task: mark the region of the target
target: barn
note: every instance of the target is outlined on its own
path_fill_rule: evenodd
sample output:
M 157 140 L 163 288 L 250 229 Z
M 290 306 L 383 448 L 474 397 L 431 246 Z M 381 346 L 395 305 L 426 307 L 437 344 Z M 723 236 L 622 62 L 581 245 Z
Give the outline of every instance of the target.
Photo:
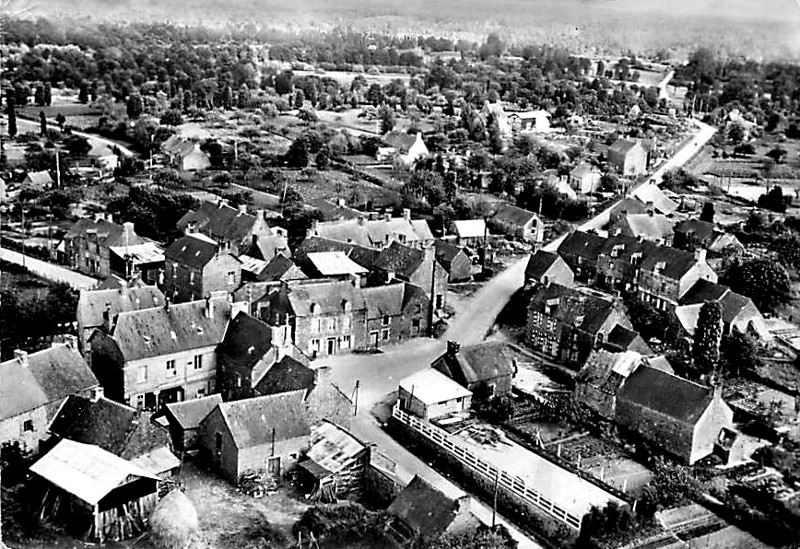
M 340 498 L 349 499 L 357 499 L 362 495 L 365 484 L 366 469 L 370 462 L 370 449 L 346 430 L 326 420 L 312 429 L 310 447 L 304 459 L 299 464 L 301 473 L 300 480 L 304 491 L 311 494 L 311 499 L 325 503 L 334 503 Z

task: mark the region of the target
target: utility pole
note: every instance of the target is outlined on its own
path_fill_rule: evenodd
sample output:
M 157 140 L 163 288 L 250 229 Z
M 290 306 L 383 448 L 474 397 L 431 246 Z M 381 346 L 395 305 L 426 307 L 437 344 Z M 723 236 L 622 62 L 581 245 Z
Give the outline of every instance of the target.
M 499 485 L 499 470 L 496 470 L 495 477 L 494 489 L 493 494 L 492 519 L 492 532 L 496 531 L 496 522 L 497 504 Z
M 60 158 L 59 151 L 58 147 L 56 147 L 55 152 L 56 165 L 57 183 L 57 188 L 60 189 L 61 187 L 61 181 Z
M 354 410 L 354 416 L 357 415 L 358 411 L 358 404 L 360 385 L 360 380 L 356 380 L 353 394 Z
M 26 265 L 26 257 L 25 253 L 26 239 L 25 216 L 25 211 L 24 207 L 21 207 L 22 223 L 22 263 L 24 268 Z

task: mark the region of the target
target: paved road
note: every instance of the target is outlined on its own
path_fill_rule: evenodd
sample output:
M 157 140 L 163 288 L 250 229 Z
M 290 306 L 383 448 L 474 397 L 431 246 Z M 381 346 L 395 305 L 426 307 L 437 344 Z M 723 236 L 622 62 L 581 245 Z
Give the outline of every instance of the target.
M 72 134 L 86 138 L 91 143 L 104 145 L 113 150 L 116 146 L 122 156 L 130 157 L 136 155 L 133 151 L 125 146 L 114 141 L 88 133 L 76 130 L 72 130 Z M 38 121 L 29 120 L 18 116 L 17 121 L 18 125 L 22 125 L 34 127 L 38 130 L 40 125 Z M 53 127 L 58 128 L 57 122 L 53 119 L 48 119 L 48 127 Z
M 98 280 L 58 265 L 43 261 L 29 256 L 25 256 L 18 252 L 0 247 L 0 259 L 16 264 L 25 266 L 32 272 L 46 279 L 56 282 L 62 282 L 67 284 L 77 290 L 94 288 L 98 283 Z

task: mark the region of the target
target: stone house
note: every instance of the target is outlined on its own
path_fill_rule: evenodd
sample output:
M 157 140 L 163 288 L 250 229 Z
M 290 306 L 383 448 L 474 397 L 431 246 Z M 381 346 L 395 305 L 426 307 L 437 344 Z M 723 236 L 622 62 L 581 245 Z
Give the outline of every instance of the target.
M 525 132 L 546 133 L 550 131 L 550 113 L 545 110 L 532 110 L 534 111 L 514 112 L 508 114 L 508 119 L 514 132 Z
M 501 203 L 497 208 L 490 219 L 490 223 L 495 230 L 499 233 L 534 244 L 539 244 L 543 242 L 544 236 L 544 226 L 537 214 L 506 203 Z
M 454 245 L 439 239 L 434 242 L 435 252 L 435 258 L 438 263 L 442 265 L 448 274 L 448 282 L 459 282 L 469 280 L 472 276 L 472 261 L 463 248 Z
M 96 329 L 110 330 L 112 319 L 122 312 L 162 306 L 165 302 L 164 294 L 155 286 L 138 286 L 129 287 L 126 281 L 120 281 L 119 289 L 87 290 L 80 290 L 76 314 L 78 329 L 78 347 L 81 352 L 85 351 L 88 339 Z
M 198 441 L 200 424 L 217 406 L 223 402 L 221 395 L 217 393 L 212 395 L 180 402 L 168 403 L 165 408 L 165 417 L 168 423 L 173 446 L 177 452 L 190 452 L 198 449 Z
M 614 236 L 621 235 L 635 238 L 639 238 L 663 245 L 671 246 L 673 242 L 674 228 L 675 222 L 670 218 L 662 214 L 657 214 L 651 209 L 648 213 L 640 214 L 629 214 L 618 216 L 614 221 L 609 224 L 609 234 Z
M 422 138 L 422 133 L 411 134 L 398 131 L 390 131 L 383 135 L 381 139 L 386 146 L 379 149 L 379 161 L 385 161 L 389 160 L 396 154 L 405 165 L 411 166 L 419 159 L 429 154 L 429 151 Z
M 134 229 L 133 223 L 127 222 L 122 225 L 114 223 L 107 217 L 100 217 L 93 219 L 83 218 L 74 223 L 66 233 L 58 247 L 58 253 L 63 263 L 80 272 L 104 278 L 111 276 L 113 270 L 119 271 L 119 267 L 112 269 L 112 247 L 131 247 L 146 244 L 150 241 L 137 235 Z M 125 275 L 125 265 L 121 267 Z
M 567 264 L 574 274 L 575 279 L 584 282 L 593 282 L 597 274 L 597 266 L 599 254 L 605 243 L 606 239 L 596 234 L 580 231 L 575 231 L 568 234 L 558 247 L 558 254 Z
M 675 227 L 674 246 L 688 251 L 693 251 L 698 248 L 703 248 L 712 253 L 720 253 L 727 249 L 733 249 L 739 252 L 744 251 L 744 246 L 736 237 L 718 229 L 714 223 L 690 218 L 679 223 Z
M 170 164 L 182 171 L 191 171 L 204 170 L 211 166 L 210 160 L 207 154 L 201 150 L 198 143 L 177 135 L 173 135 L 162 144 L 161 149 L 167 157 Z
M 429 332 L 431 312 L 431 304 L 424 290 L 416 285 L 397 281 L 386 285 L 362 289 L 363 298 L 366 305 L 366 323 L 367 345 L 373 348 L 411 338 L 426 336 Z
M 224 337 L 217 350 L 217 380 L 218 390 L 226 400 L 235 400 L 279 392 L 286 392 L 304 389 L 307 393 L 315 386 L 315 373 L 307 367 L 309 360 L 292 342 L 292 328 L 287 324 L 272 326 L 241 311 L 230 323 Z M 281 380 L 275 379 L 280 370 Z M 290 358 L 291 362 L 283 361 Z
M 679 204 L 667 195 L 664 190 L 653 182 L 649 182 L 639 186 L 631 192 L 631 196 L 643 204 L 649 209 L 653 209 L 657 213 L 664 215 L 671 215 L 679 208 Z
M 198 441 L 202 458 L 216 471 L 233 483 L 237 483 L 243 474 L 249 472 L 261 472 L 278 478 L 296 464 L 303 449 L 307 448 L 310 431 L 302 391 L 258 397 L 221 403 L 201 422 Z
M 534 287 L 546 286 L 552 282 L 563 286 L 572 287 L 574 284 L 574 274 L 567 263 L 558 254 L 542 250 L 538 250 L 529 258 L 525 272 L 525 283 Z
M 580 164 L 570 171 L 568 179 L 569 186 L 577 193 L 586 194 L 590 194 L 598 191 L 600 187 L 600 183 L 602 174 L 598 168 L 585 162 Z
M 422 288 L 432 301 L 435 309 L 442 309 L 446 304 L 446 300 L 448 284 L 448 272 L 436 259 L 436 250 L 434 246 L 429 246 L 423 249 L 419 249 L 393 242 L 388 248 L 382 250 L 375 262 L 372 274 L 373 282 L 390 282 L 396 279 L 404 281 Z
M 278 254 L 290 258 L 291 252 L 288 245 L 286 231 L 279 227 L 269 227 L 265 211 L 259 211 L 251 215 L 243 205 L 236 209 L 222 202 L 218 203 L 204 202 L 195 210 L 191 210 L 181 217 L 176 227 L 185 234 L 201 233 L 220 245 L 222 252 L 229 252 L 235 256 L 246 255 L 269 261 Z
M 553 283 L 541 288 L 532 298 L 528 308 L 527 333 L 527 343 L 534 349 L 574 367 L 579 367 L 584 364 L 592 349 L 599 348 L 605 345 L 612 330 L 619 325 L 628 329 L 633 329 L 620 299 L 610 296 L 603 296 L 597 292 L 570 288 Z
M 718 278 L 706 261 L 706 250 L 697 250 L 693 253 L 665 246 L 658 246 L 651 249 L 647 255 L 642 257 L 637 286 L 639 297 L 661 310 L 673 310 L 678 305 L 681 298 L 701 279 L 716 283 Z
M 91 396 L 99 390 L 98 380 L 77 350 L 65 345 L 55 345 L 48 349 L 29 354 L 24 351 L 15 351 L 13 359 L 0 363 L 0 441 L 19 444 L 24 449 L 38 454 L 40 442 L 45 438 L 49 424 L 69 395 Z
M 224 252 L 219 245 L 208 237 L 199 233 L 194 233 L 180 238 L 167 248 L 165 255 L 165 276 L 164 284 L 165 294 L 176 303 L 190 301 L 203 298 L 217 291 L 231 293 L 238 288 L 242 280 L 241 262 L 229 252 Z
M 706 387 L 658 369 L 645 366 L 638 369 L 630 376 L 618 395 L 616 411 L 616 420 L 619 425 L 633 432 L 677 458 L 690 465 L 712 453 L 722 430 L 733 428 L 733 411 L 721 398 L 721 386 Z
M 640 141 L 633 141 L 622 139 L 618 139 L 608 148 L 607 155 L 608 164 L 614 168 L 619 174 L 628 177 L 641 175 L 647 172 L 648 164 L 648 152 Z
M 216 392 L 217 360 L 217 346 L 222 342 L 234 307 L 225 297 L 215 296 L 207 299 L 178 304 L 166 302 L 165 306 L 120 313 L 112 321 L 111 329 L 107 332 L 98 330 L 89 339 L 89 361 L 108 397 L 136 408 L 159 409 L 165 404 L 203 396 Z
M 410 209 L 404 209 L 402 217 L 392 217 L 391 213 L 387 213 L 382 216 L 375 215 L 363 216 L 356 219 L 348 219 L 324 222 L 314 222 L 305 237 L 318 237 L 346 244 L 353 244 L 364 247 L 380 250 L 394 242 L 415 247 L 422 247 L 432 243 L 434 238 L 426 220 L 412 220 Z
M 294 252 L 292 259 L 299 268 L 304 270 L 310 267 L 311 264 L 308 258 L 308 254 L 322 252 L 333 252 L 337 251 L 342 252 L 349 258 L 369 271 L 373 269 L 375 261 L 380 253 L 377 249 L 352 243 L 338 241 L 315 236 L 311 236 L 304 239 Z
M 263 267 L 256 275 L 258 280 L 263 281 L 279 281 L 300 280 L 309 278 L 292 260 L 283 255 L 278 254 Z
M 462 346 L 458 342 L 448 341 L 446 352 L 432 362 L 432 368 L 447 376 L 472 392 L 475 399 L 486 399 L 497 396 L 505 396 L 510 394 L 512 389 L 512 380 L 517 371 L 516 363 L 507 345 L 501 342 L 486 342 Z
M 286 283 L 276 292 L 269 296 L 262 313 L 262 319 L 275 326 L 290 324 L 295 345 L 306 354 L 311 357 L 332 355 L 358 348 L 364 348 L 367 342 L 366 323 L 367 309 L 362 290 L 349 282 L 321 280 L 305 280 Z

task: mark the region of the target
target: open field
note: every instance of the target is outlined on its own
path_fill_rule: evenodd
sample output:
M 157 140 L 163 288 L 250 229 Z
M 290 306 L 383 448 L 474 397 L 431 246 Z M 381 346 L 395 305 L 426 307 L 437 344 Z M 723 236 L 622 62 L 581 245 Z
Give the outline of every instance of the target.
M 799 57 L 800 37 L 796 31 L 800 13 L 797 4 L 788 0 L 677 0 L 670 2 L 631 0 L 500 0 L 491 2 L 482 0 L 409 0 L 399 3 L 388 0 L 306 0 L 300 3 L 281 0 L 233 0 L 223 3 L 212 0 L 32 0 L 33 13 L 76 17 L 87 16 L 100 19 L 147 20 L 167 20 L 187 24 L 208 24 L 224 28 L 231 22 L 251 21 L 260 26 L 295 31 L 304 28 L 313 32 L 344 25 L 355 31 L 380 32 L 399 35 L 416 34 L 434 34 L 480 41 L 490 32 L 499 32 L 510 42 L 560 44 L 583 52 L 612 53 L 633 50 L 645 53 L 665 48 L 680 56 L 699 45 L 708 45 L 719 51 L 740 53 L 754 57 Z

